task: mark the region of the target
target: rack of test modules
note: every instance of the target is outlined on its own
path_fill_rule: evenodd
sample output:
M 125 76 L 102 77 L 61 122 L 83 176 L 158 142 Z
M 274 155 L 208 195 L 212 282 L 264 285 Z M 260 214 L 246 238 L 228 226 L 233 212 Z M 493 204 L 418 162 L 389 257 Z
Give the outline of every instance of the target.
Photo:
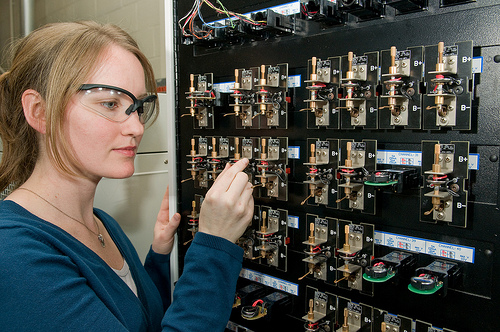
M 500 68 L 500 4 L 492 0 L 319 0 L 303 1 L 226 0 L 214 2 L 176 1 L 176 123 L 178 136 L 177 165 L 178 210 L 183 216 L 178 235 L 180 272 L 185 252 L 198 228 L 199 211 L 205 194 L 226 164 L 247 157 L 251 162 L 245 171 L 252 185 L 255 202 L 253 221 L 237 243 L 244 249 L 244 259 L 228 331 L 301 331 L 317 332 L 388 331 L 497 331 L 500 325 L 494 309 L 499 307 L 500 254 L 496 252 L 500 242 L 499 203 L 500 109 L 498 105 Z

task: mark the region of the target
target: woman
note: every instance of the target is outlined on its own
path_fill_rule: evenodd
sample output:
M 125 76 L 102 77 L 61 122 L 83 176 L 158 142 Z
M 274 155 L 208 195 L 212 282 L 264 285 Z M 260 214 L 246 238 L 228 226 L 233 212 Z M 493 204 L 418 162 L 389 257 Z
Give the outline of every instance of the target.
M 173 303 L 170 304 L 169 256 L 180 217 L 177 213 L 169 220 L 168 190 L 163 199 L 154 230 L 154 239 L 144 267 L 128 239 L 115 221 L 103 211 L 92 208 L 96 187 L 102 177 L 125 178 L 134 173 L 134 158 L 148 119 L 156 117 L 155 83 L 151 66 L 132 38 L 118 27 L 90 22 L 51 24 L 38 29 L 22 40 L 16 48 L 10 71 L 0 76 L 0 134 L 5 152 L 0 167 L 0 192 L 13 183 L 17 188 L 0 205 L 0 319 L 2 330 L 141 331 L 223 331 L 229 317 L 243 254 L 241 249 L 234 244 L 249 223 L 253 210 L 252 190 L 246 174 L 242 172 L 249 160 L 244 160 L 224 170 L 206 195 L 200 214 L 199 231 L 186 255 L 184 271 L 176 286 Z

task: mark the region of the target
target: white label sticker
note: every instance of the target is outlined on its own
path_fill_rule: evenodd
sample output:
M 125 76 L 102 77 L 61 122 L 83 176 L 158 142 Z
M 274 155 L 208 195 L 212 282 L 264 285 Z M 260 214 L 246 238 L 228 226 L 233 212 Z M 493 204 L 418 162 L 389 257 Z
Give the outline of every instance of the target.
M 255 271 L 249 269 L 243 268 L 240 273 L 240 277 L 259 283 L 290 294 L 298 296 L 298 288 L 299 288 L 298 284 L 293 283 L 268 275 Z
M 300 147 L 298 146 L 289 146 L 288 149 L 288 158 L 291 159 L 300 159 Z
M 442 242 L 434 241 L 402 235 L 377 231 L 376 231 L 374 236 L 376 244 L 419 253 L 423 253 L 448 259 L 471 263 L 474 263 L 475 248 L 446 243 Z
M 299 218 L 296 216 L 294 216 L 288 215 L 288 227 L 290 227 L 294 228 L 299 229 Z

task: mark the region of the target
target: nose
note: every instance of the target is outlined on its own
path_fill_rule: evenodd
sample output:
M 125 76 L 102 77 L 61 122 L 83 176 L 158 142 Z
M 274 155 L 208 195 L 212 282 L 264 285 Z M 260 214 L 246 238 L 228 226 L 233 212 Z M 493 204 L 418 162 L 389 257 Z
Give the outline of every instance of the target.
M 138 112 L 132 112 L 128 118 L 122 123 L 122 131 L 123 135 L 128 136 L 139 137 L 143 135 L 144 131 L 144 124 L 142 124 L 139 118 Z

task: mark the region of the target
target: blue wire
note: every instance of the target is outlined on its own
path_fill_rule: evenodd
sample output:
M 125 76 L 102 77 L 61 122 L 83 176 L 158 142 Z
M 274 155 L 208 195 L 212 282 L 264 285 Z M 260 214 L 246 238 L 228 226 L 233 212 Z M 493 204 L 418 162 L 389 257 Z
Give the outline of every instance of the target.
M 203 18 L 201 12 L 200 7 L 201 7 L 199 3 L 198 8 L 198 16 L 203 23 L 203 26 L 208 26 L 209 28 L 216 29 L 222 29 L 227 27 L 225 26 L 214 26 L 209 24 L 211 23 L 206 23 Z M 199 2 L 203 1 L 204 0 L 199 0 Z

